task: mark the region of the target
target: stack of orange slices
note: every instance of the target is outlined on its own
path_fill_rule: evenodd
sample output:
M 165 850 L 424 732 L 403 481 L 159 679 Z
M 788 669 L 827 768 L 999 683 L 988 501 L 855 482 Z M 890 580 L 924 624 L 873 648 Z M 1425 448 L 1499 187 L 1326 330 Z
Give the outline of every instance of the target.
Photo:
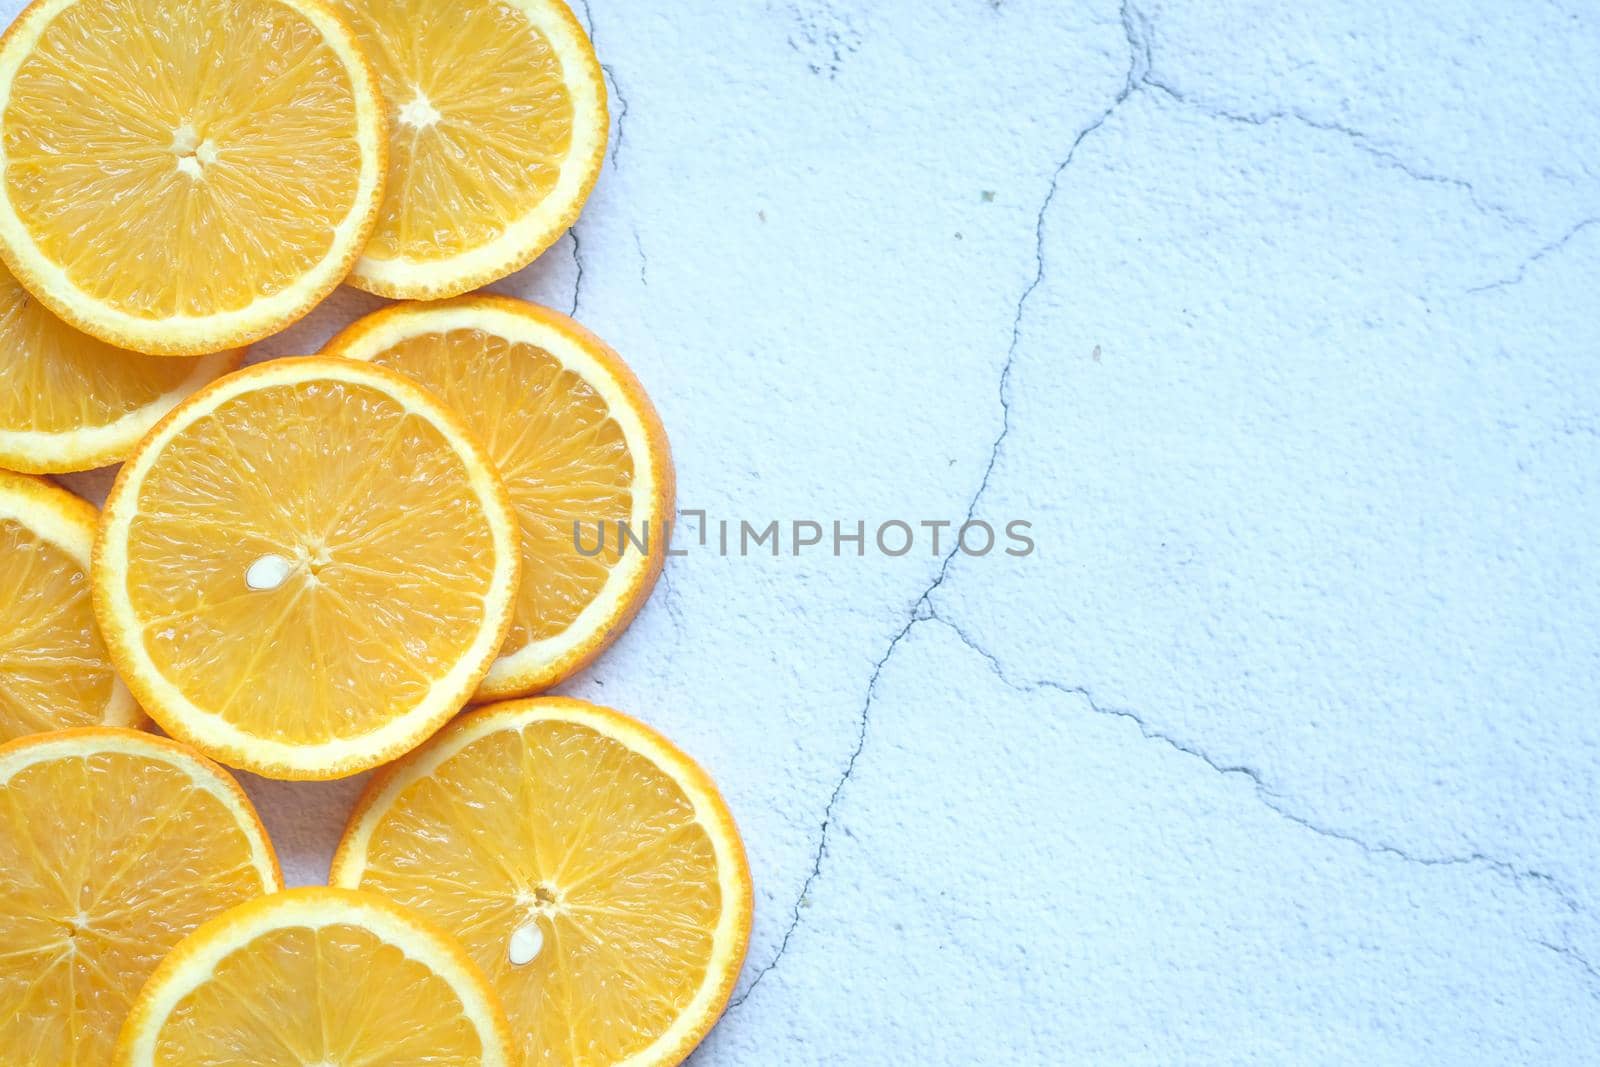
M 602 169 L 609 121 L 603 72 L 582 26 L 561 0 L 33 0 L 0 39 L 0 789 L 0 1046 L 8 1063 L 63 1065 L 423 1063 L 656 1067 L 681 1062 L 716 1023 L 738 979 L 750 933 L 753 893 L 743 843 L 711 778 L 658 732 L 616 711 L 542 693 L 592 664 L 640 612 L 664 566 L 676 483 L 664 426 L 639 380 L 615 350 L 568 316 L 507 297 L 472 293 L 532 262 L 574 224 Z M 279 779 L 335 779 L 385 765 L 347 825 L 327 887 L 286 891 L 270 841 L 246 794 L 220 764 Z M 299 320 L 341 283 L 402 300 L 346 327 L 317 355 L 243 364 L 250 346 Z M 45 478 L 121 463 L 102 510 Z

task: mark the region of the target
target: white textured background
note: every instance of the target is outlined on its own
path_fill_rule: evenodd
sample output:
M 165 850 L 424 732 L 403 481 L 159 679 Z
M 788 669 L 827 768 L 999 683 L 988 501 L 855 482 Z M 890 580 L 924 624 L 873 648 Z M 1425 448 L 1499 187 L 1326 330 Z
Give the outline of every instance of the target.
M 500 289 L 572 310 L 629 358 L 660 406 L 676 451 L 682 504 L 720 519 L 1032 519 L 1037 556 L 867 558 L 680 558 L 621 644 L 565 690 L 631 711 L 668 732 L 718 778 L 744 827 L 758 888 L 756 935 L 734 1005 L 697 1064 L 1184 1062 L 1600 1063 L 1600 650 L 1600 383 L 1600 8 L 1592 2 L 1082 2 L 1059 0 L 590 0 L 587 20 L 610 76 L 615 124 L 611 162 L 575 234 Z M 297 881 L 318 881 L 358 785 L 250 783 Z M 268 350 L 307 351 L 373 301 L 347 292 Z

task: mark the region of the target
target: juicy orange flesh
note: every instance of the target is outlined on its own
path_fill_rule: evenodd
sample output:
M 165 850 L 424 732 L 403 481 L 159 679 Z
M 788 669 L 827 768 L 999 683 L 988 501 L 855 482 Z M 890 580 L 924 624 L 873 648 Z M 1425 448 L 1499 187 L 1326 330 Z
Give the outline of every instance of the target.
M 334 229 L 355 203 L 360 161 L 356 137 L 356 98 L 349 74 L 321 35 L 303 16 L 276 0 L 83 0 L 55 17 L 18 70 L 4 118 L 7 194 L 46 258 L 62 267 L 75 287 L 127 314 L 150 319 L 236 310 L 287 287 L 323 259 L 333 245 Z
M 143 644 L 161 673 L 197 706 L 256 736 L 303 744 L 366 734 L 417 703 L 470 646 L 481 629 L 496 558 L 490 528 L 460 457 L 436 427 L 372 386 L 325 381 L 267 386 L 231 399 L 175 435 L 146 476 L 128 539 L 128 594 L 142 625 Z M 276 588 L 251 588 L 250 568 L 265 557 L 279 557 L 291 570 Z
M 26 734 L 100 723 L 113 690 L 114 674 L 93 616 L 88 576 L 81 565 L 55 545 L 45 541 L 15 519 L 0 518 L 0 743 Z M 0 937 L 0 953 L 6 946 Z
M 553 191 L 572 139 L 573 109 L 559 59 L 546 38 L 512 4 L 479 0 L 444 5 L 435 0 L 336 0 L 378 69 L 382 90 L 390 108 L 391 134 L 388 191 L 367 254 L 376 258 L 441 259 L 488 244 Z
M 165 1067 L 191 1067 L 196 1064 L 249 1064 L 253 1067 L 364 1064 L 427 1064 L 431 1067 L 477 1067 L 482 1061 L 483 1045 L 450 984 L 427 967 L 365 929 L 347 923 L 315 927 L 291 926 L 265 931 L 224 957 L 204 982 L 180 1000 L 157 1034 L 154 1062 Z
M 105 426 L 151 403 L 178 387 L 193 373 L 198 358 L 163 358 L 128 352 L 77 331 L 60 320 L 31 297 L 7 270 L 0 266 L 0 351 L 6 354 L 5 370 L 0 375 L 0 431 L 61 433 Z
M 0 1046 L 10 1064 L 101 1064 L 109 1062 L 112 1045 L 135 995 L 167 951 L 204 921 L 267 890 L 251 860 L 250 842 L 230 811 L 215 795 L 195 787 L 188 775 L 162 761 L 134 754 L 106 752 L 41 761 L 22 769 L 4 783 L 0 814 Z
M 601 395 L 543 348 L 498 337 L 481 330 L 462 330 L 412 336 L 371 360 L 414 378 L 460 413 L 487 447 L 513 499 L 521 529 L 522 576 L 507 651 L 563 633 L 601 590 L 619 558 L 619 523 L 629 520 L 633 503 L 633 460 L 622 431 Z M 575 548 L 574 522 L 587 552 L 603 541 L 603 551 L 588 557 Z
M 722 904 L 713 845 L 683 790 L 649 760 L 587 726 L 547 721 L 490 734 L 473 742 L 403 792 L 372 833 L 360 887 L 375 890 L 432 918 L 462 939 L 503 1000 L 524 1065 L 598 1065 L 615 1063 L 651 1045 L 687 1007 L 708 973 Z M 543 943 L 531 962 L 513 966 L 508 947 L 514 931 L 535 923 Z

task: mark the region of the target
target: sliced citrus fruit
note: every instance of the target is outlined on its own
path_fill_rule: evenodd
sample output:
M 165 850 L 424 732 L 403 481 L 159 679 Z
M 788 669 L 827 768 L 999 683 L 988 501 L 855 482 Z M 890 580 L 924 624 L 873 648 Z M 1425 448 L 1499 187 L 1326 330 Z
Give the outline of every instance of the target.
M 371 767 L 415 746 L 461 707 L 477 687 L 509 630 L 518 576 L 517 530 L 509 498 L 479 442 L 434 396 L 394 371 L 345 360 L 312 357 L 273 360 L 227 376 L 192 396 L 161 421 L 124 466 L 109 495 L 94 560 L 94 603 L 113 659 L 139 702 L 165 729 L 228 764 L 278 778 L 333 778 Z
M 467 292 L 527 265 L 572 225 L 598 176 L 604 154 L 609 121 L 602 70 L 582 27 L 562 0 L 458 0 L 445 6 L 435 0 L 334 0 L 372 56 L 392 113 L 388 190 L 379 223 L 350 280 L 360 288 L 392 298 L 438 298 Z
M 441 1067 L 505 1067 L 512 1062 L 506 1020 L 484 978 L 458 945 L 414 915 L 375 895 L 322 888 L 289 890 L 246 903 L 212 920 L 176 947 L 153 975 L 129 1015 L 117 1045 L 114 1067 L 180 1067 L 233 1064 L 261 1067 L 353 1067 L 384 1064 Z
M 236 349 L 201 357 L 176 358 L 142 355 L 115 347 L 70 327 L 27 293 L 9 272 L 0 266 L 0 467 L 35 473 L 80 471 L 121 461 L 149 428 L 184 397 L 239 364 L 244 352 Z
M 235 347 L 271 334 L 305 313 L 345 278 L 377 220 L 387 162 L 387 117 L 375 74 L 346 23 L 316 0 L 33 0 L 0 41 L 0 255 L 26 288 L 73 326 L 120 347 L 161 355 L 192 355 Z
M 568 698 L 543 698 L 494 704 L 465 715 L 373 782 L 352 816 L 333 863 L 331 883 L 377 891 L 434 919 L 461 939 L 502 997 L 523 1065 L 665 1065 L 679 1063 L 707 1033 L 724 1008 L 745 956 L 752 913 L 751 882 L 741 839 L 721 795 L 703 771 L 658 734 L 620 713 Z
M 0 743 L 28 734 L 93 724 L 133 726 L 143 719 L 126 687 L 118 680 L 93 614 L 90 590 L 90 562 L 98 515 L 92 506 L 67 491 L 35 477 L 0 471 Z
M 481 700 L 523 695 L 550 687 L 588 664 L 621 633 L 646 600 L 662 568 L 674 495 L 674 475 L 664 428 L 641 385 L 614 350 L 563 314 L 507 297 L 473 296 L 436 304 L 398 305 L 361 319 L 329 343 L 326 354 L 379 363 L 416 379 L 460 413 L 485 443 L 511 494 L 521 524 L 522 578 L 509 640 L 476 695 Z
M 229 775 L 179 744 L 133 730 L 85 728 L 23 738 L 0 747 L 0 942 L 0 1045 L 5 1063 L 43 1067 L 97 1067 L 108 1062 L 120 1028 L 141 987 L 166 952 L 202 923 L 238 903 L 282 888 L 281 875 L 269 841 L 247 797 Z

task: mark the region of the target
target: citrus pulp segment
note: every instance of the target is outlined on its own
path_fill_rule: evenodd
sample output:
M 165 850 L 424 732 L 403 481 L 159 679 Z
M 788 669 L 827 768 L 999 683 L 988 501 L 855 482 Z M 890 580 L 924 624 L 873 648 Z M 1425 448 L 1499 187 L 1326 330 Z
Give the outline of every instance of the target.
M 528 694 L 550 687 L 592 662 L 625 628 L 645 602 L 661 570 L 674 503 L 674 473 L 664 428 L 638 380 L 615 352 L 568 316 L 504 296 L 472 296 L 438 303 L 397 305 L 361 319 L 329 343 L 326 353 L 379 364 L 411 376 L 455 409 L 482 439 L 507 486 L 521 525 L 522 575 L 510 637 L 476 695 L 481 700 Z M 640 542 L 623 540 L 623 524 Z
M 518 573 L 517 530 L 508 496 L 478 441 L 436 398 L 396 372 L 346 360 L 308 357 L 269 361 L 221 379 L 184 402 L 162 421 L 125 464 L 108 498 L 94 560 L 94 603 L 113 658 L 140 703 L 166 730 L 229 764 L 279 778 L 333 778 L 367 769 L 415 746 L 461 707 L 477 687 L 509 630 Z
M 269 841 L 244 793 L 221 769 L 175 743 L 136 731 L 90 727 L 25 738 L 0 747 L 0 939 L 0 1044 L 6 1063 L 43 1067 L 99 1067 L 108 1062 L 120 1027 L 143 983 L 168 950 L 206 920 L 245 900 L 282 888 L 281 876 Z
M 706 774 L 661 736 L 622 714 L 572 699 L 544 698 L 495 704 L 467 714 L 373 781 L 352 817 L 332 865 L 333 884 L 377 891 L 428 916 L 461 939 L 502 997 L 522 1065 L 665 1067 L 685 1058 L 720 1016 L 737 978 L 748 942 L 752 908 L 751 885 L 742 842 L 726 805 Z
M 426 1064 L 432 1067 L 507 1067 L 511 1060 L 505 1019 L 483 977 L 457 945 L 413 915 L 371 894 L 317 888 L 290 890 L 244 904 L 206 924 L 172 951 L 148 983 L 124 1026 L 114 1062 L 117 1067 L 189 1067 L 201 1064 L 248 1064 L 252 1067 L 355 1067 L 382 1064 Z
M 182 398 L 239 364 L 244 351 L 231 350 L 200 357 L 179 358 L 150 356 L 119 349 L 67 325 L 24 290 L 9 272 L 0 266 L 0 467 L 34 473 L 80 471 L 121 461 L 144 433 Z
M 356 286 L 388 297 L 432 299 L 465 293 L 527 265 L 572 225 L 597 178 L 604 154 L 609 123 L 602 69 L 582 26 L 562 0 L 462 0 L 445 6 L 434 0 L 335 0 L 374 59 L 390 109 L 392 134 L 387 192 L 380 221 L 351 279 Z
M 192 355 L 235 347 L 271 334 L 301 316 L 345 278 L 376 222 L 387 164 L 387 124 L 377 77 L 348 26 L 319 0 L 34 0 L 0 40 L 0 257 L 29 290 L 68 323 L 119 347 L 161 355 Z
M 89 725 L 135 726 L 142 717 L 126 687 L 118 680 L 94 617 L 90 592 L 90 561 L 98 514 L 90 504 L 42 479 L 0 470 L 0 743 L 28 734 Z

